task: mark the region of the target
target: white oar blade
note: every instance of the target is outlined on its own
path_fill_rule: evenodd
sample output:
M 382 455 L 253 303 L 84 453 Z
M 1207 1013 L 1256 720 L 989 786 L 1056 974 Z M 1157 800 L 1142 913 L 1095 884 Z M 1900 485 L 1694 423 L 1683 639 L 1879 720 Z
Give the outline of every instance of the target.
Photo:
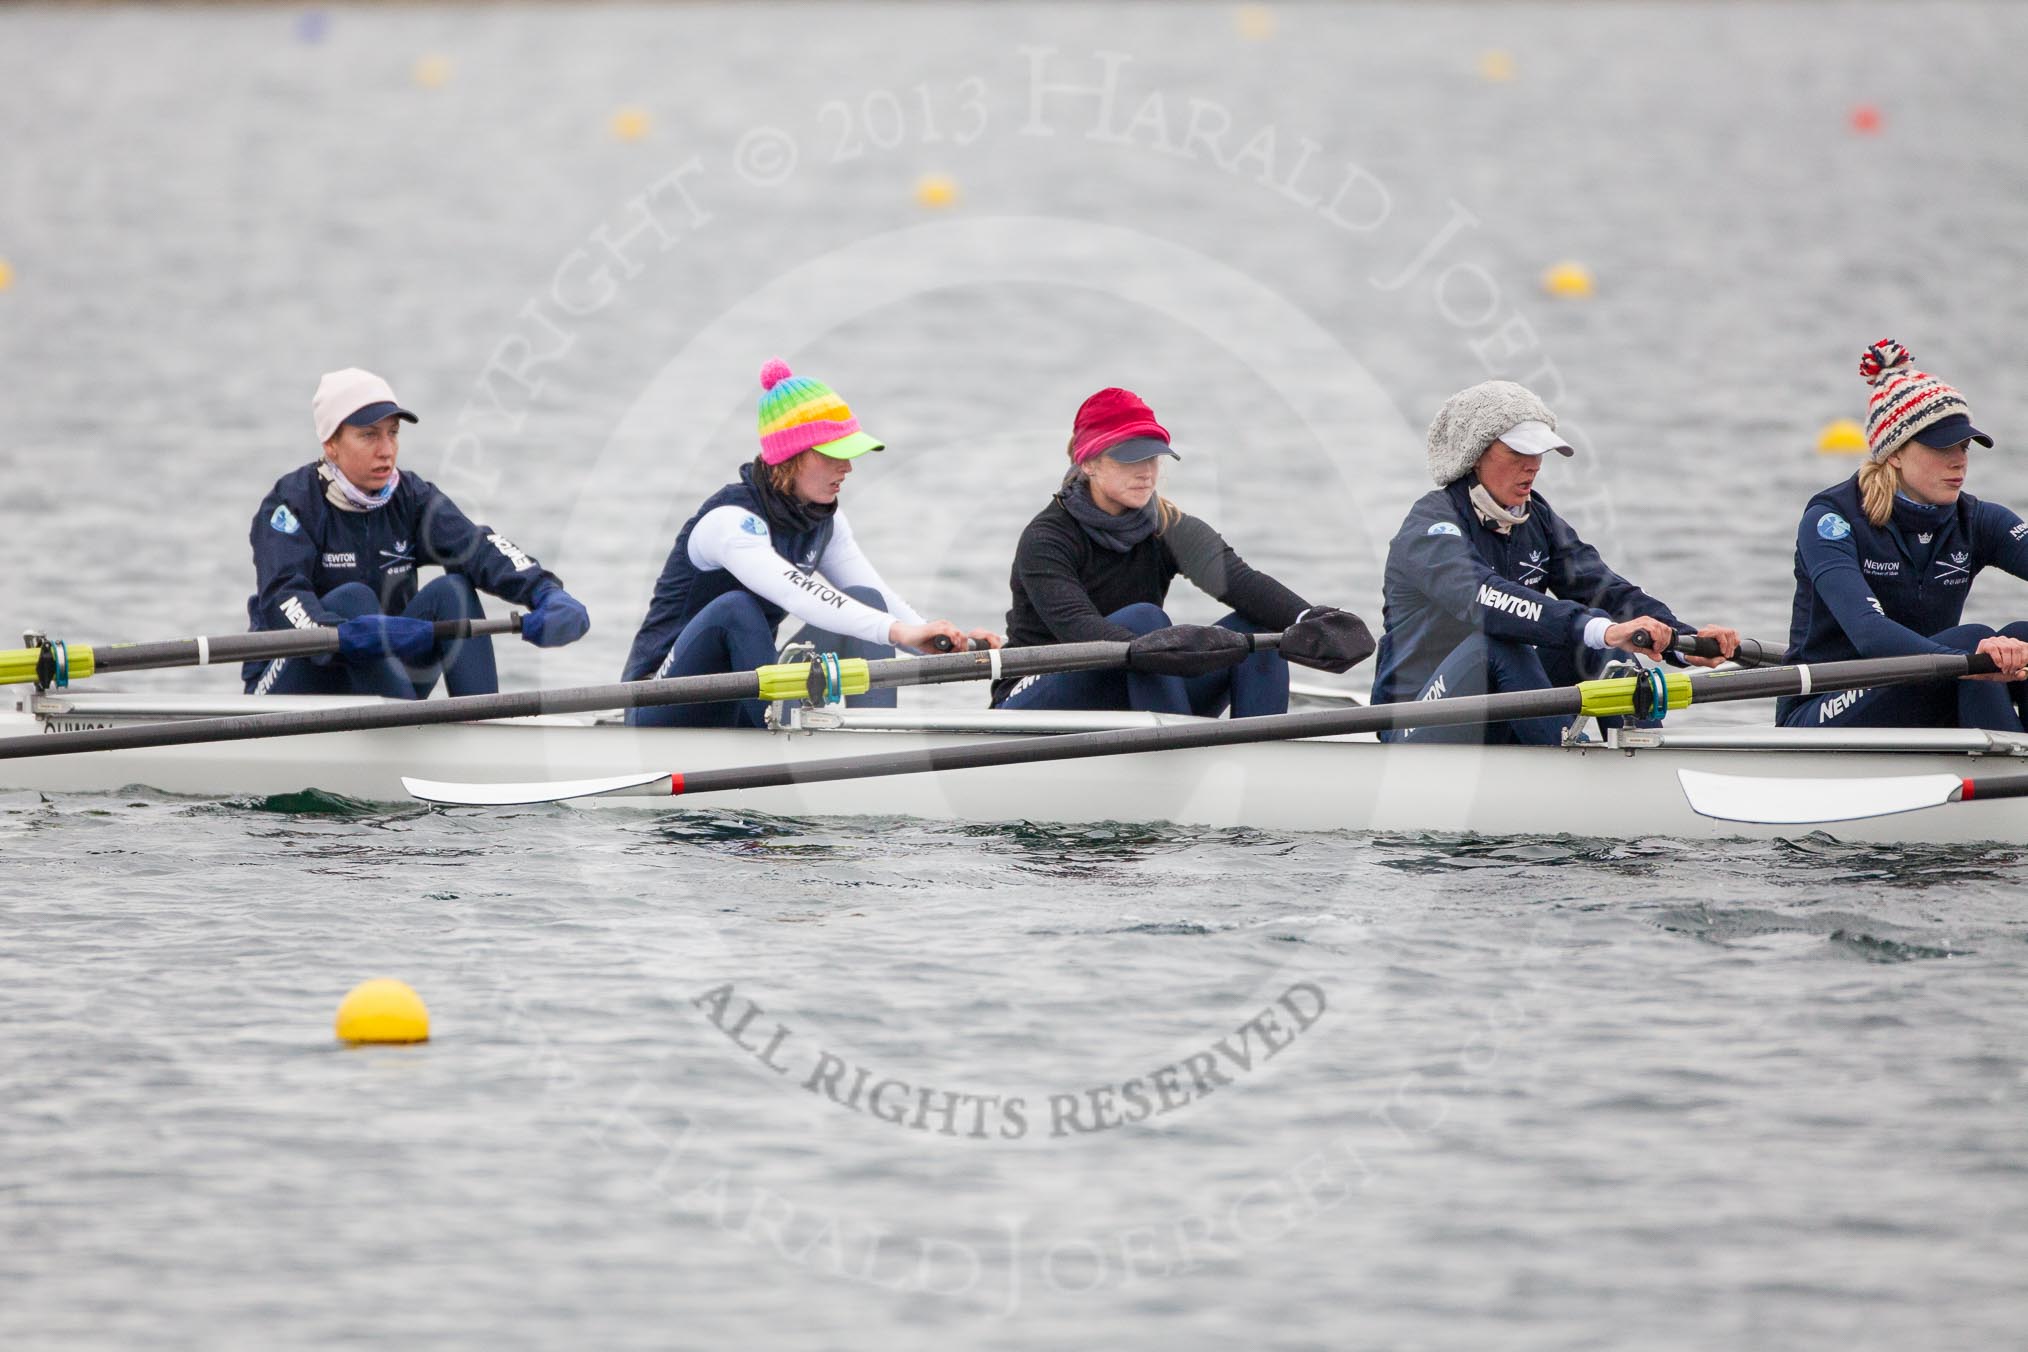
M 1718 820 L 1773 825 L 1825 823 L 1876 817 L 1943 805 L 1954 800 L 1963 781 L 1954 775 L 1929 775 L 1887 778 L 1772 778 L 1741 776 L 1678 769 L 1678 780 L 1693 811 Z
M 502 806 L 537 804 L 632 791 L 649 794 L 670 792 L 671 774 L 648 772 L 591 779 L 488 784 L 443 782 L 404 776 L 402 782 L 406 791 L 419 800 L 435 804 L 471 806 Z

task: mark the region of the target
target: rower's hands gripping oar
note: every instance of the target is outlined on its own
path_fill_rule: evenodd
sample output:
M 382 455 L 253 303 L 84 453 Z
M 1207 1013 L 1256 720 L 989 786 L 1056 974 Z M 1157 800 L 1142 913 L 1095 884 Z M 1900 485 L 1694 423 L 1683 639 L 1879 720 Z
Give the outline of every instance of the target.
M 1318 606 L 1306 609 L 1281 635 L 1279 649 L 1285 659 L 1296 664 L 1337 674 L 1343 674 L 1375 652 L 1376 644 L 1368 628 L 1359 616 L 1334 607 Z
M 1287 661 L 1340 675 L 1373 653 L 1376 644 L 1363 621 L 1357 616 L 1329 606 L 1309 607 L 1283 632 L 1243 632 L 1219 626 L 1174 625 L 1137 637 L 1126 644 L 1125 667 L 1148 674 L 1193 677 L 1234 666 L 1255 652 L 1278 649 Z M 975 652 L 998 646 L 1005 640 L 984 631 L 974 631 L 965 650 Z M 934 652 L 948 652 L 956 648 L 948 635 L 939 632 L 929 643 Z
M 957 651 L 983 651 L 1004 646 L 1005 636 L 983 629 L 975 629 L 967 633 L 946 620 L 934 620 L 916 624 L 895 621 L 889 628 L 889 642 L 895 646 L 921 652 L 946 653 Z
M 436 641 L 432 623 L 419 618 L 375 613 L 347 619 L 337 625 L 337 655 L 340 661 L 350 665 L 366 665 L 391 655 L 411 666 L 421 664 L 434 653 Z
M 2028 678 L 2028 642 L 1996 634 L 1981 641 L 1975 651 L 1985 656 L 1993 663 L 1993 671 L 1969 673 L 1964 679 L 2000 682 L 2013 682 Z
M 558 583 L 545 587 L 537 596 L 534 609 L 528 614 L 521 628 L 521 635 L 524 640 L 538 647 L 547 648 L 567 645 L 583 637 L 590 627 L 590 618 L 587 609 Z
M 1733 659 L 1741 644 L 1739 633 L 1730 627 L 1713 625 L 1705 626 L 1689 636 L 1681 634 L 1671 625 L 1648 615 L 1608 626 L 1603 637 L 1605 646 L 1660 660 L 1664 652 L 1675 651 L 1687 664 L 1711 668 Z
M 1653 634 L 1668 633 L 1670 637 L 1660 645 L 1663 652 L 1675 651 L 1691 664 L 1706 667 L 1716 667 L 1729 660 L 1741 667 L 1770 667 L 1784 665 L 1785 647 L 1781 645 L 1739 636 L 1737 631 L 1723 626 L 1706 626 L 1694 635 L 1671 631 L 1668 626 L 1652 620 L 1637 620 L 1628 623 L 1638 625 L 1627 643 L 1617 646 L 1652 658 L 1657 656 Z

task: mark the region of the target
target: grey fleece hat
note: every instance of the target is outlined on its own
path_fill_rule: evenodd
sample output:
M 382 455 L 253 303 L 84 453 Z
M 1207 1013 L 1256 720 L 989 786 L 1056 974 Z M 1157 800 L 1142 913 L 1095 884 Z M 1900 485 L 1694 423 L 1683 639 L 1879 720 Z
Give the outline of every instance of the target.
M 1429 470 L 1438 487 L 1446 486 L 1471 472 L 1487 448 L 1521 423 L 1538 422 L 1553 430 L 1556 417 L 1536 395 L 1524 387 L 1511 381 L 1491 380 L 1464 389 L 1446 400 L 1430 425 L 1427 439 Z M 1554 446 L 1566 456 L 1574 454 L 1568 446 Z

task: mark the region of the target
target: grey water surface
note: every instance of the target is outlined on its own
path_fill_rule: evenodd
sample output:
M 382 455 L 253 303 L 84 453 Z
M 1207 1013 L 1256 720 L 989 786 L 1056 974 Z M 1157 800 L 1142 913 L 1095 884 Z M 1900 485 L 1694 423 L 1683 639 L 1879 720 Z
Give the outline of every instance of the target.
M 1593 839 L 1575 803 L 1568 837 L 1510 840 L 1192 830 L 1134 819 L 1076 824 L 781 819 L 731 812 L 437 811 L 327 796 L 187 801 L 139 788 L 111 796 L 0 793 L 0 1345 L 11 1347 L 1746 1347 L 2010 1347 L 2028 1313 L 2021 850 Z M 1782 5 L 6 6 L 0 18 L 0 381 L 0 623 L 103 641 L 241 628 L 250 515 L 270 482 L 315 454 L 307 401 L 322 370 L 370 366 L 422 414 L 402 461 L 554 567 L 595 617 L 575 647 L 502 649 L 503 682 L 517 688 L 612 679 L 675 527 L 751 451 L 756 371 L 771 355 L 834 384 L 890 449 L 859 464 L 845 499 L 868 553 L 924 612 L 996 624 L 1014 536 L 1052 490 L 1077 401 L 1110 383 L 1145 394 L 1183 452 L 1165 489 L 1297 590 L 1375 618 L 1386 538 L 1425 483 L 1421 429 L 1446 393 L 1494 373 L 1541 387 L 1582 449 L 1540 485 L 1624 569 L 1689 617 L 1784 636 L 1794 522 L 1807 495 L 1853 467 L 1812 449 L 1822 423 L 1864 414 L 1859 349 L 1889 333 L 1964 392 L 2001 447 L 1974 457 L 1974 492 L 2028 498 L 2019 332 L 2028 238 L 2018 6 Z M 377 974 L 408 980 L 432 1008 L 430 1044 L 345 1050 L 330 1033 L 344 991 Z M 1598 279 L 1589 301 L 1551 300 L 1537 278 L 1567 258 Z M 223 672 L 126 677 L 126 690 L 230 689 Z M 2020 585 L 1989 575 L 1970 615 L 2016 618 Z M 918 203 L 927 175 L 956 188 L 945 209 Z

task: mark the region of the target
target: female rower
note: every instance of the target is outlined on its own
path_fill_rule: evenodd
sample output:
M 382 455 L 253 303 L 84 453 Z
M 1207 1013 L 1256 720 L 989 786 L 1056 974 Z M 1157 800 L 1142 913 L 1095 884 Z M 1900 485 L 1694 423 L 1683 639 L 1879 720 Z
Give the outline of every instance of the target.
M 590 626 L 587 612 L 539 562 L 490 526 L 474 524 L 439 488 L 398 466 L 400 424 L 417 422 L 382 378 L 356 367 L 324 374 L 311 404 L 323 456 L 280 477 L 256 511 L 249 531 L 257 586 L 247 605 L 252 631 L 335 626 L 339 645 L 335 655 L 245 662 L 241 673 L 249 694 L 375 694 L 390 698 L 422 699 L 441 677 L 452 696 L 491 693 L 498 688 L 492 641 L 484 636 L 438 642 L 432 621 L 481 618 L 480 591 L 529 608 L 520 629 L 522 639 L 547 648 L 582 638 Z M 419 586 L 415 572 L 423 565 L 441 566 L 443 575 Z
M 2014 622 L 2001 629 L 1959 622 L 1972 579 L 1989 564 L 2028 579 L 2028 527 L 2014 511 L 1963 492 L 1972 441 L 1991 448 L 1993 440 L 1973 425 L 1967 402 L 1956 389 L 1914 367 L 1908 350 L 1889 338 L 1866 348 L 1859 369 L 1869 383 L 1868 460 L 1853 477 L 1812 497 L 1801 518 L 1795 561 L 1796 588 L 1787 661 L 1806 663 L 1931 653 L 1986 653 L 1999 670 L 1963 680 L 1784 698 L 1776 706 L 1779 723 L 1796 727 L 1956 726 L 2020 733 L 2028 664 L 2028 623 Z
M 1059 491 L 1022 533 L 1012 569 L 1008 640 L 1017 646 L 1086 641 L 1129 641 L 1172 624 L 1163 607 L 1172 579 L 1180 573 L 1233 611 L 1217 625 L 1245 634 L 1285 630 L 1311 609 L 1304 599 L 1273 578 L 1249 567 L 1208 523 L 1184 513 L 1156 491 L 1162 459 L 1176 457 L 1168 433 L 1138 395 L 1111 387 L 1089 397 L 1076 413 L 1068 450 L 1071 464 Z M 1132 670 L 1056 673 L 995 683 L 992 702 L 1007 709 L 1134 709 L 1216 716 L 1230 707 L 1233 718 L 1283 713 L 1288 706 L 1288 662 L 1273 650 L 1260 650 L 1225 668 L 1191 676 Z M 1372 650 L 1363 628 L 1351 616 L 1340 616 L 1355 637 L 1310 664 L 1341 671 Z
M 748 670 L 776 660 L 775 630 L 791 614 L 808 626 L 796 638 L 842 657 L 892 658 L 895 645 L 924 651 L 941 638 L 962 649 L 971 638 L 999 646 L 1001 637 L 981 629 L 965 633 L 946 620 L 926 621 L 886 583 L 860 549 L 838 500 L 856 457 L 885 447 L 864 431 L 844 401 L 821 381 L 793 375 L 783 362 L 771 359 L 761 370 L 760 454 L 740 469 L 739 479 L 710 496 L 680 529 L 622 673 L 626 681 Z M 643 726 L 764 726 L 764 700 L 641 708 L 628 713 L 628 721 Z M 859 707 L 894 707 L 897 691 L 885 687 L 852 698 Z
M 1533 485 L 1550 452 L 1569 458 L 1575 451 L 1555 430 L 1555 416 L 1536 394 L 1515 382 L 1494 379 L 1457 392 L 1442 405 L 1427 432 L 1427 461 L 1436 489 L 1415 502 L 1390 546 L 1384 574 L 1385 623 L 1372 699 L 1374 704 L 1540 689 L 1594 677 L 1611 649 L 1655 658 L 1654 640 L 1688 629 L 1664 603 L 1618 573 L 1557 514 Z M 1560 742 L 1568 719 L 1536 719 L 1383 732 L 1388 741 L 1548 744 Z M 1736 630 L 1714 624 L 1697 630 L 1729 657 L 1738 645 Z M 1682 658 L 1699 665 L 1715 666 L 1721 658 Z

